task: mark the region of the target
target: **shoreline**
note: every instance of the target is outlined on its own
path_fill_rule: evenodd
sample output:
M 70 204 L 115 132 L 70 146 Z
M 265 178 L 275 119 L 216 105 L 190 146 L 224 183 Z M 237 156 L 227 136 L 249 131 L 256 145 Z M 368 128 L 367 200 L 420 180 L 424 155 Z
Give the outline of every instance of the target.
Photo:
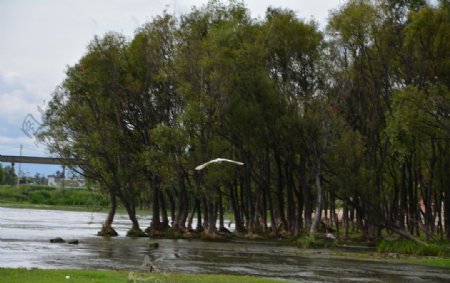
M 0 202 L 0 207 L 12 208 L 27 209 L 53 210 L 67 211 L 82 212 L 88 212 L 90 213 L 95 212 L 104 213 L 108 213 L 109 207 L 88 206 L 82 205 L 54 205 L 40 204 L 22 203 L 4 202 Z M 150 211 L 146 210 L 138 209 L 137 214 L 144 216 L 149 216 L 151 215 Z M 116 214 L 120 214 L 127 215 L 126 210 L 123 208 L 116 208 Z
M 148 237 L 156 242 L 160 239 L 183 239 L 203 241 L 245 242 L 251 243 L 272 242 L 282 245 L 298 247 L 298 252 L 293 254 L 317 258 L 330 257 L 341 259 L 361 261 L 368 261 L 398 264 L 411 264 L 446 269 L 450 269 L 450 257 L 424 256 L 419 256 L 397 253 L 385 253 L 377 252 L 375 248 L 371 248 L 364 252 L 360 251 L 361 248 L 366 248 L 367 246 L 357 242 L 347 242 L 335 246 L 315 248 L 305 248 L 299 247 L 298 243 L 294 239 L 278 238 L 280 239 L 262 237 L 254 238 L 245 237 L 245 235 L 237 233 L 231 233 L 228 237 L 220 239 L 209 239 L 202 237 L 202 233 L 180 234 L 173 231 L 159 237 Z M 69 206 L 49 205 L 10 203 L 0 203 L 0 207 L 23 209 L 32 209 L 72 211 L 79 212 L 107 212 L 107 208 L 93 210 L 92 207 L 80 206 Z M 126 212 L 118 209 L 118 214 L 126 214 Z M 140 210 L 138 214 L 142 215 Z M 353 250 L 356 247 L 358 251 Z M 126 237 L 125 235 L 120 237 Z

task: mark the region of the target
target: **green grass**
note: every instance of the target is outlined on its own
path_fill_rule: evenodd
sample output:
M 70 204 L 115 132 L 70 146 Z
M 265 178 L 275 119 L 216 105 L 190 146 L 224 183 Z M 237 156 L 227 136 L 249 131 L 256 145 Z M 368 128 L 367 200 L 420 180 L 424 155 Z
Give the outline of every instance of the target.
M 322 238 L 315 236 L 317 237 L 311 237 L 308 235 L 304 235 L 306 236 L 301 236 L 295 239 L 296 244 L 297 243 L 298 248 L 308 249 L 329 248 L 334 248 L 338 247 L 338 242 L 336 241 L 328 240 L 322 237 Z
M 118 283 L 133 282 L 133 278 L 138 282 L 151 282 L 170 283 L 175 282 L 186 283 L 215 282 L 213 283 L 238 282 L 259 283 L 282 282 L 281 280 L 270 279 L 246 276 L 218 275 L 172 274 L 150 273 L 133 273 L 126 271 L 84 270 L 53 270 L 33 269 L 29 270 L 25 269 L 0 269 L 0 282 L 17 283 L 24 283 L 28 282 L 37 283 L 75 282 L 80 283 L 84 282 L 95 283 Z M 69 276 L 68 280 L 65 276 Z
M 396 253 L 412 255 L 419 256 L 436 256 L 441 257 L 450 256 L 450 250 L 448 245 L 439 244 L 433 243 L 429 243 L 426 245 L 415 243 L 411 241 L 405 240 L 398 240 L 390 241 L 384 240 L 379 242 L 377 246 L 377 251 L 383 253 Z
M 329 253 L 329 257 L 335 257 L 345 259 L 367 261 L 381 262 L 388 263 L 392 263 L 399 264 L 397 263 L 420 265 L 441 268 L 450 270 L 450 258 L 432 257 L 422 256 L 402 255 L 397 258 L 392 258 L 386 257 L 386 254 L 378 253 L 371 253 L 351 252 L 337 251 L 333 251 Z
M 3 203 L 28 204 L 53 205 L 68 206 L 108 206 L 108 200 L 104 195 L 97 191 L 86 189 L 64 189 L 40 185 L 30 185 L 10 186 L 0 186 L 0 198 Z
M 429 257 L 415 258 L 417 257 L 413 257 L 405 259 L 405 262 L 412 264 L 423 265 L 434 267 L 437 267 L 445 269 L 450 270 L 450 258 L 445 258 Z

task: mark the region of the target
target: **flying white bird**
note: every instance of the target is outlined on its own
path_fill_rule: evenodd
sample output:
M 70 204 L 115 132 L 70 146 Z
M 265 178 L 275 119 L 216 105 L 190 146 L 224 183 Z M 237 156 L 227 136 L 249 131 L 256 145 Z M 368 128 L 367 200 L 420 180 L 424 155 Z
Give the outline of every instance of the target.
M 195 170 L 201 170 L 205 168 L 207 166 L 213 163 L 219 163 L 226 162 L 233 163 L 239 165 L 244 165 L 244 163 L 232 160 L 221 158 L 216 158 L 218 159 L 211 160 L 203 164 L 196 167 Z

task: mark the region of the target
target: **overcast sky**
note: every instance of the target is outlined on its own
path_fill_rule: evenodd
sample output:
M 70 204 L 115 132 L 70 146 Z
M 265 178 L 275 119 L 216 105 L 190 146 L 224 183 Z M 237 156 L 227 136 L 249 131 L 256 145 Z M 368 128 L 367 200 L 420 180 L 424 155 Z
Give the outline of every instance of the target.
M 201 6 L 207 2 L 198 0 L 176 0 L 166 1 L 143 0 L 0 0 L 0 7 L 0 155 L 20 155 L 20 144 L 24 145 L 22 155 L 47 156 L 45 147 L 36 145 L 35 140 L 27 136 L 21 129 L 25 119 L 32 123 L 40 122 L 39 107 L 44 108 L 56 86 L 63 80 L 66 66 L 75 64 L 83 54 L 88 43 L 95 35 L 101 35 L 109 31 L 120 32 L 131 38 L 136 28 L 140 26 L 165 10 L 178 15 L 188 12 L 193 5 Z M 279 1 L 259 0 L 247 0 L 246 4 L 254 18 L 263 17 L 268 6 L 287 8 L 294 10 L 300 18 L 317 20 L 321 26 L 325 25 L 329 10 L 338 8 L 341 0 L 283 0 Z M 33 174 L 37 172 L 48 174 L 56 171 L 60 167 L 50 166 L 22 165 L 23 172 Z

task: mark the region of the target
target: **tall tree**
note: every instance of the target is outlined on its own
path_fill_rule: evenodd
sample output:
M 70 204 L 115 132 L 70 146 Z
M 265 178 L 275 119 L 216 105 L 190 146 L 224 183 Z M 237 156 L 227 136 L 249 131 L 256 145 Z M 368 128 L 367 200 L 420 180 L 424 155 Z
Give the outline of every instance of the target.
M 137 184 L 140 180 L 137 171 L 132 169 L 136 159 L 128 146 L 132 141 L 131 126 L 123 117 L 126 112 L 123 106 L 125 70 L 125 48 L 127 44 L 125 38 L 119 34 L 109 33 L 102 38 L 96 37 L 90 44 L 86 55 L 74 67 L 69 67 L 65 81 L 56 91 L 44 118 L 45 130 L 40 133 L 40 138 L 49 148 L 51 152 L 67 159 L 75 159 L 78 164 L 65 164 L 76 170 L 75 165 L 79 165 L 83 174 L 88 178 L 98 182 L 109 192 L 113 204 L 116 196 L 120 199 L 128 214 L 133 225 L 129 233 L 139 234 L 140 229 L 136 214 L 136 196 Z M 112 208 L 105 222 L 104 229 L 109 230 L 114 217 L 115 207 Z

